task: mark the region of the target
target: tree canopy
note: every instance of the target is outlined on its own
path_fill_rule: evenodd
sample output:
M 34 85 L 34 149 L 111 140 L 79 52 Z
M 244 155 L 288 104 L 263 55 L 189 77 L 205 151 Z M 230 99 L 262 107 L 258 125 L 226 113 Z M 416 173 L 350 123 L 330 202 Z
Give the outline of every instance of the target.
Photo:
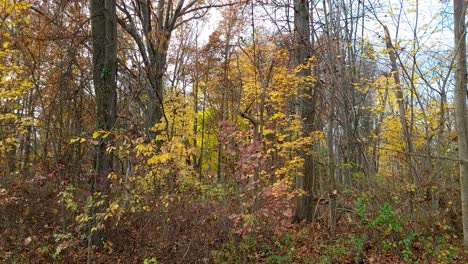
M 442 1 L 315 0 L 271 1 L 199 0 L 88 0 L 52 0 L 30 1 L 0 0 L 0 210 L 0 261 L 7 263 L 168 263 L 461 263 L 468 262 L 468 156 L 466 58 L 466 0 Z

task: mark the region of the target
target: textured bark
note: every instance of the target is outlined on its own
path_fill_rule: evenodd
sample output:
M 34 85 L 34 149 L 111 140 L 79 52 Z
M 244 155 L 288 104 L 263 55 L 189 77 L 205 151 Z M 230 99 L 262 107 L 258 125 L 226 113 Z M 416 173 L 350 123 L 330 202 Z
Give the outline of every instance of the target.
M 294 0 L 294 39 L 293 62 L 295 67 L 307 64 L 310 57 L 311 43 L 310 39 L 311 33 L 309 18 L 309 0 Z M 295 219 L 297 221 L 305 220 L 310 222 L 313 214 L 312 205 L 314 193 L 313 194 L 314 176 L 314 158 L 312 154 L 308 153 L 303 153 L 304 159 L 303 176 L 297 176 L 295 180 L 296 182 L 296 188 L 304 190 L 306 194 L 298 198 Z M 315 105 L 315 100 L 313 92 L 309 84 L 303 83 L 298 89 L 298 99 L 296 103 L 296 113 L 303 121 L 303 135 L 307 135 L 314 131 Z M 305 67 L 296 74 L 301 77 L 311 75 L 311 71 L 309 67 Z
M 463 0 L 454 0 L 454 14 L 455 50 L 456 48 L 455 57 L 455 108 L 458 143 L 458 149 L 460 162 L 460 175 L 461 193 L 463 228 L 464 242 L 465 248 L 468 248 L 468 139 L 467 104 L 467 88 L 466 49 L 466 38 L 465 17 L 466 5 Z
M 93 80 L 96 99 L 96 129 L 99 130 L 111 131 L 115 125 L 116 117 L 116 102 L 117 98 L 116 87 L 117 63 L 116 46 L 116 9 L 115 0 L 91 0 L 91 20 L 93 44 Z M 105 179 L 104 175 L 112 166 L 111 156 L 105 153 L 107 139 L 102 138 L 96 148 L 95 165 L 95 173 L 103 180 Z
M 115 0 L 91 0 L 91 18 L 92 36 L 93 58 L 93 80 L 96 99 L 96 130 L 110 131 L 114 128 L 116 120 L 116 107 L 117 97 L 116 88 L 117 64 L 116 41 L 117 32 L 116 29 L 116 5 Z M 112 155 L 106 152 L 107 144 L 111 136 L 104 138 L 98 138 L 99 143 L 95 148 L 94 174 L 91 185 L 91 192 L 102 192 L 108 190 L 107 175 L 112 168 Z M 88 243 L 96 245 L 101 243 L 102 237 L 101 232 L 90 232 Z M 99 209 L 94 207 L 92 214 Z

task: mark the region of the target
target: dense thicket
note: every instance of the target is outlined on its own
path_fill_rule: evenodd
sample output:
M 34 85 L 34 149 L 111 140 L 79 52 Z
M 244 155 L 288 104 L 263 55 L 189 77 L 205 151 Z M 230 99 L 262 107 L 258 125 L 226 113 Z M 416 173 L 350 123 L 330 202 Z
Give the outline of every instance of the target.
M 24 1 L 2 0 L 0 8 L 0 262 L 77 263 L 457 263 L 467 262 L 468 220 L 466 97 L 466 0 L 436 1 L 429 6 L 425 1 L 298 0 L 290 1 L 226 1 L 62 0 Z

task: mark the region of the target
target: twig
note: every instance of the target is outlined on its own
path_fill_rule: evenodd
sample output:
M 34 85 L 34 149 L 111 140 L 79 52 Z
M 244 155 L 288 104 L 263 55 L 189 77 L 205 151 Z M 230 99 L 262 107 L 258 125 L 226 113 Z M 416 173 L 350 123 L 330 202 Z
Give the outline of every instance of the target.
M 190 246 L 193 240 L 193 237 L 189 242 L 188 247 L 187 245 L 187 249 L 179 262 L 178 262 L 179 264 L 182 263 L 182 262 L 188 253 L 190 248 Z
M 459 158 L 454 158 L 446 156 L 436 156 L 424 154 L 415 153 L 411 153 L 406 151 L 397 150 L 383 147 L 377 147 L 378 149 L 390 151 L 402 154 L 420 157 L 436 159 L 448 160 L 453 161 L 457 161 L 457 162 L 461 161 L 468 162 L 468 160 L 464 160 Z

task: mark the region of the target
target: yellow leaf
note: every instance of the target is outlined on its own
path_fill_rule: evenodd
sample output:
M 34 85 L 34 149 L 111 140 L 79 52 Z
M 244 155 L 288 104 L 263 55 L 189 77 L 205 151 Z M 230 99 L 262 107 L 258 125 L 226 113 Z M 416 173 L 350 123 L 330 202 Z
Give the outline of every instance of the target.
M 110 132 L 106 132 L 106 133 L 102 135 L 103 140 L 104 139 L 107 138 L 110 134 Z
M 101 133 L 99 132 L 101 131 L 95 131 L 92 136 L 93 139 L 95 139 L 99 137 Z
M 69 144 L 72 144 L 78 142 L 81 144 L 87 141 L 86 140 L 85 138 L 76 137 L 78 138 L 74 138 L 70 139 Z

